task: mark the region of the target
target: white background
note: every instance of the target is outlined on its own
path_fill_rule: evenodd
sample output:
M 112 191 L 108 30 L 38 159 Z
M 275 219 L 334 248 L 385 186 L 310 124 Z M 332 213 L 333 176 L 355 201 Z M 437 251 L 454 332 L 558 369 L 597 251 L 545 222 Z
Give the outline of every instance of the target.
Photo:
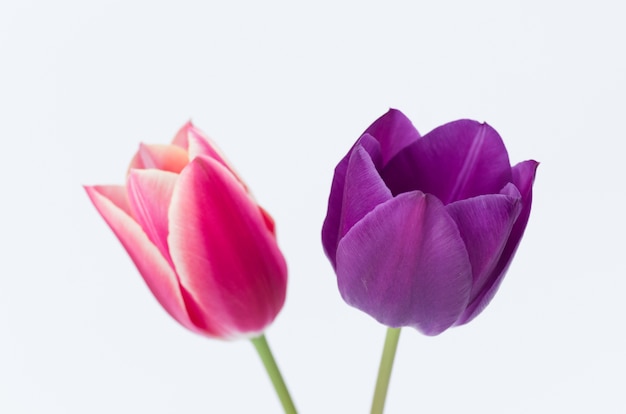
M 473 1 L 341 2 L 111 1 L 107 2 L 6 0 L 0 3 L 0 354 L 0 413 L 279 413 L 281 408 L 252 345 L 245 341 L 227 343 L 195 336 L 176 324 L 155 302 L 120 244 L 91 205 L 81 184 L 122 183 L 128 161 L 140 143 L 167 143 L 188 118 L 215 139 L 277 223 L 280 243 L 290 267 L 287 305 L 266 333 L 301 413 L 359 413 L 368 411 L 385 329 L 368 316 L 342 303 L 332 270 L 321 249 L 320 234 L 333 168 L 361 132 L 391 106 L 403 110 L 423 134 L 445 122 L 466 117 L 488 122 L 502 133 L 513 163 L 531 158 L 539 161 L 533 210 L 525 237 L 501 290 L 486 311 L 470 324 L 429 339 L 408 328 L 402 334 L 388 399 L 387 413 L 626 413 L 625 255 L 624 122 L 626 115 L 626 14 L 618 1 Z

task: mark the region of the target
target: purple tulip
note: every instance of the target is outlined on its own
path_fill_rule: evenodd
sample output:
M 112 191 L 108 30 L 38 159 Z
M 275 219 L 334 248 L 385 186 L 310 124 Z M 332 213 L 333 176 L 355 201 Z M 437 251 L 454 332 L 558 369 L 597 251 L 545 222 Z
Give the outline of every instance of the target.
M 322 233 L 323 247 L 336 272 L 341 295 L 347 303 L 369 314 L 381 323 L 391 327 L 411 326 L 427 335 L 437 335 L 452 326 L 468 323 L 483 310 L 494 296 L 510 264 L 524 232 L 530 214 L 534 176 L 538 163 L 530 159 L 511 167 L 506 149 L 498 133 L 490 125 L 470 120 L 458 120 L 439 127 L 422 137 L 404 114 L 393 108 L 370 126 L 336 167 Z

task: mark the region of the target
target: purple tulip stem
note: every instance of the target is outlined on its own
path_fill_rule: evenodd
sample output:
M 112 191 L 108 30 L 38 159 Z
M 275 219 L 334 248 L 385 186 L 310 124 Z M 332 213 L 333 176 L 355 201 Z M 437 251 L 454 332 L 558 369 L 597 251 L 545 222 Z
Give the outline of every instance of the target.
M 373 399 L 371 411 L 371 414 L 382 414 L 384 409 L 385 402 L 396 352 L 401 330 L 401 328 L 388 328 L 387 331 L 383 352 L 380 363 L 378 376 Z
M 264 335 L 252 339 L 251 340 L 261 359 L 272 382 L 286 414 L 297 414 L 297 411 L 285 383 Z

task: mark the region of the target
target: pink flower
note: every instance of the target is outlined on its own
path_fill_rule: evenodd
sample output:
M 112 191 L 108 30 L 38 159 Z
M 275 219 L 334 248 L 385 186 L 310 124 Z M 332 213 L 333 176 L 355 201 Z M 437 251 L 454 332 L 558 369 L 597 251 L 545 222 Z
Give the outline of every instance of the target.
M 286 264 L 277 244 L 273 220 L 254 200 L 243 183 L 209 139 L 189 122 L 181 128 L 170 145 L 141 145 L 131 162 L 127 175 L 126 185 L 102 185 L 85 187 L 92 202 L 126 249 L 154 296 L 170 315 L 186 328 L 209 337 L 228 338 L 259 335 L 274 319 L 284 304 L 287 278 Z

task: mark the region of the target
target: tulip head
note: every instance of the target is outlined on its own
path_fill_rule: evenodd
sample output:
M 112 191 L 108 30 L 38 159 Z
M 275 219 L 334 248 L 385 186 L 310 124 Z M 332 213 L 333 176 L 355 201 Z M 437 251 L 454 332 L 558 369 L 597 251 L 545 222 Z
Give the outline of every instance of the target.
M 329 198 L 328 208 L 322 231 L 322 240 L 325 252 L 335 270 L 341 295 L 347 303 L 369 314 L 389 327 L 412 326 L 427 335 L 437 335 L 452 326 L 468 323 L 483 310 L 494 296 L 511 262 L 528 222 L 532 199 L 532 188 L 537 162 L 530 160 L 511 167 L 506 149 L 499 135 L 491 126 L 468 120 L 455 121 L 439 127 L 422 137 L 408 119 L 399 111 L 391 109 L 368 128 L 336 167 Z
M 91 201 L 119 239 L 157 300 L 170 315 L 188 329 L 207 336 L 226 339 L 259 334 L 272 322 L 284 304 L 287 279 L 286 263 L 277 245 L 273 220 L 254 200 L 243 183 L 211 141 L 189 121 L 176 135 L 171 145 L 141 145 L 130 164 L 125 185 L 102 185 L 85 187 Z

